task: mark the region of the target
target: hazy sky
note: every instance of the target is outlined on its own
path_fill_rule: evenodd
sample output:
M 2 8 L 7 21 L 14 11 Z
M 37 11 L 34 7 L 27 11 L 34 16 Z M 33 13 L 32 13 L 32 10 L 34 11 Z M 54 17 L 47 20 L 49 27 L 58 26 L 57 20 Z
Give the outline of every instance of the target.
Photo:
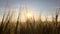
M 16 9 L 17 7 L 18 9 L 20 5 L 26 4 L 27 8 L 32 9 L 36 14 L 39 13 L 40 10 L 44 16 L 45 15 L 48 13 L 48 14 L 52 13 L 55 9 L 60 7 L 60 0 L 8 0 L 8 3 L 10 7 Z M 3 12 L 3 8 L 5 7 L 7 1 L 5 0 L 0 0 L 0 16 L 1 16 Z

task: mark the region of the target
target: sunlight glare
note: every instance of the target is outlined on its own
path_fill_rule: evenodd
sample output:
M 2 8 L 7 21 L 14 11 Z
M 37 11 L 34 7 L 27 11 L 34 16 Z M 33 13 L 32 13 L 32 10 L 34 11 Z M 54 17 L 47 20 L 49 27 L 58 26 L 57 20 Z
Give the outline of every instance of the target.
M 27 17 L 30 18 L 32 17 L 32 14 L 31 13 L 27 13 Z

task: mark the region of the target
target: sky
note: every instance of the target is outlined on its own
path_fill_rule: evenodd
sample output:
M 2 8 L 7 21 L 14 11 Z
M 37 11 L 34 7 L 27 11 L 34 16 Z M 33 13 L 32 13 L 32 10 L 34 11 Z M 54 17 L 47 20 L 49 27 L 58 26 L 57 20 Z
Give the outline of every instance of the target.
M 9 7 L 16 9 L 20 7 L 20 6 L 25 4 L 29 10 L 30 9 L 33 10 L 34 13 L 37 14 L 40 12 L 44 15 L 48 15 L 46 14 L 51 15 L 52 12 L 54 12 L 54 10 L 60 7 L 60 0 L 8 0 L 8 3 Z M 0 0 L 0 16 L 2 16 L 3 12 L 4 14 L 3 9 L 4 9 L 7 2 L 7 0 Z

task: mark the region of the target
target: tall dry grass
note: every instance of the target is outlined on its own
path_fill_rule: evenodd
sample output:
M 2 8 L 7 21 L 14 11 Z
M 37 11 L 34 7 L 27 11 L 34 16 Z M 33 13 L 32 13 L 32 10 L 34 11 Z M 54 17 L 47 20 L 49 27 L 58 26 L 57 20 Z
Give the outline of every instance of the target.
M 7 13 L 4 13 L 0 27 L 0 34 L 60 34 L 60 23 L 59 25 L 60 21 L 59 23 L 58 20 L 59 14 L 58 16 L 59 12 L 60 11 L 56 12 L 55 19 L 53 15 L 52 17 L 52 22 L 49 22 L 47 19 L 49 17 L 46 16 L 46 21 L 43 22 L 41 19 L 41 17 L 40 15 L 39 21 L 35 21 L 34 15 L 32 18 L 33 19 L 32 23 L 33 22 L 32 24 L 31 22 L 27 17 L 27 22 L 26 20 L 25 24 L 21 24 L 23 23 L 18 21 L 20 21 L 20 16 L 21 18 L 20 14 L 20 10 L 18 13 L 17 21 L 15 25 L 12 25 L 15 23 L 11 22 L 11 20 L 13 15 L 13 11 L 11 14 L 10 11 L 11 13 L 10 8 L 6 17 L 5 21 L 4 22 L 5 14 Z M 27 8 L 26 11 L 28 11 Z M 54 20 L 55 20 L 55 21 L 54 22 Z

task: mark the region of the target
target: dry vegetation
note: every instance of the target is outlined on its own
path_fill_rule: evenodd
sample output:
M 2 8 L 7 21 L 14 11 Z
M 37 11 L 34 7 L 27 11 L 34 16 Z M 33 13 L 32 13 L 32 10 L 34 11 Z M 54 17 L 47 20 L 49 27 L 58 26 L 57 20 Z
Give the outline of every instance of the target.
M 46 21 L 43 22 L 43 20 L 42 22 L 40 17 L 39 20 L 40 21 L 35 21 L 34 16 L 33 17 L 33 21 L 31 21 L 34 23 L 31 23 L 31 22 L 28 18 L 27 20 L 23 25 L 21 21 L 20 23 L 20 19 L 21 15 L 20 17 L 20 12 L 18 12 L 18 16 L 17 21 L 15 24 L 12 22 L 11 21 L 13 15 L 13 11 L 11 14 L 10 12 L 12 11 L 9 10 L 7 15 L 5 19 L 6 12 L 4 12 L 2 20 L 0 23 L 1 23 L 0 28 L 0 34 L 60 34 L 60 22 L 57 21 L 58 19 L 59 14 L 58 16 L 59 12 L 59 11 L 56 12 L 55 19 L 53 15 L 52 17 L 52 22 L 49 22 L 46 17 Z M 5 8 L 5 10 L 6 10 L 6 9 Z M 40 16 L 41 18 L 41 15 Z
M 43 22 L 43 21 L 41 21 L 41 18 L 39 18 L 39 21 L 35 21 L 34 16 L 33 16 L 33 23 L 31 23 L 31 21 L 28 18 L 27 21 L 23 25 L 22 22 L 19 22 L 20 20 L 19 19 L 21 16 L 20 16 L 20 12 L 18 12 L 18 18 L 17 18 L 17 22 L 15 24 L 13 22 L 11 22 L 12 16 L 13 16 L 13 12 L 12 13 L 10 13 L 10 10 L 8 11 L 7 17 L 5 18 L 5 12 L 2 19 L 2 18 L 1 25 L 0 25 L 0 34 L 60 34 L 60 25 L 59 22 L 57 21 L 58 20 L 58 16 L 59 16 L 58 14 L 59 14 L 59 11 L 56 11 L 55 19 L 54 19 L 54 16 L 52 16 L 52 22 L 49 22 L 46 17 L 46 21 Z M 40 16 L 41 17 L 41 16 Z M 5 19 L 5 20 L 4 20 Z

